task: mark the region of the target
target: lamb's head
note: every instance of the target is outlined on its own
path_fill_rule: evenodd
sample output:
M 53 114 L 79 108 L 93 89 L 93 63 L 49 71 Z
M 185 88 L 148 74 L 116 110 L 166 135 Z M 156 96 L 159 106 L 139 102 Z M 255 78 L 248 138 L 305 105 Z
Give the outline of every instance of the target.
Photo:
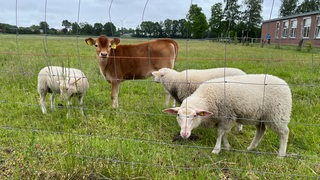
M 198 127 L 201 123 L 203 117 L 206 117 L 211 115 L 214 113 L 204 110 L 200 109 L 196 109 L 184 107 L 174 107 L 176 108 L 172 108 L 164 109 L 163 112 L 170 114 L 176 114 L 177 116 L 176 118 L 181 128 L 181 129 L 180 133 L 181 137 L 186 139 L 189 138 L 193 129 Z
M 171 68 L 162 68 L 157 71 L 153 71 L 152 74 L 154 77 L 154 81 L 158 83 L 161 83 L 162 79 L 162 77 L 166 75 L 168 73 L 174 70 L 170 69 Z
M 103 61 L 104 61 L 109 57 L 111 50 L 112 49 L 116 49 L 116 46 L 120 43 L 120 39 L 119 38 L 115 38 L 112 40 L 111 40 L 107 37 L 102 35 L 95 39 L 89 38 L 85 39 L 86 44 L 91 46 L 95 46 L 96 50 L 96 53 L 98 60 Z
M 62 99 L 66 99 L 77 93 L 78 93 L 79 90 L 78 89 L 77 82 L 82 79 L 80 78 L 71 78 L 67 80 L 60 80 L 56 82 L 59 83 L 60 89 L 60 94 Z

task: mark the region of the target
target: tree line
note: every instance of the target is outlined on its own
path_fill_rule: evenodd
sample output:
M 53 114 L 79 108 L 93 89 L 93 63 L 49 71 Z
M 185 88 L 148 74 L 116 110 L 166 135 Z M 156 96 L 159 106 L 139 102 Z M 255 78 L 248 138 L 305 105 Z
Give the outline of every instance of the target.
M 4 33 L 34 34 L 44 33 L 49 34 L 85 35 L 97 35 L 104 34 L 108 36 L 118 36 L 127 35 L 137 37 L 153 37 L 157 38 L 161 37 L 180 38 L 206 38 L 227 37 L 231 38 L 236 37 L 246 37 L 259 38 L 261 33 L 262 14 L 262 6 L 263 0 L 243 0 L 242 5 L 244 11 L 240 11 L 239 0 L 224 0 L 224 3 L 216 3 L 211 6 L 211 15 L 208 19 L 197 4 L 192 4 L 185 19 L 174 20 L 168 19 L 159 22 L 147 21 L 142 22 L 135 29 L 122 27 L 118 29 L 111 21 L 104 24 L 100 23 L 94 23 L 93 25 L 86 23 L 69 22 L 68 20 L 63 20 L 61 24 L 63 28 L 59 30 L 52 28 L 50 28 L 47 22 L 40 22 L 39 25 L 33 25 L 29 27 L 18 27 L 7 24 L 0 24 L 0 30 Z M 319 10 L 319 0 L 305 0 L 299 5 L 297 5 L 298 0 L 281 0 L 282 4 L 279 11 L 279 16 L 293 15 L 288 12 L 294 13 L 309 12 L 315 10 Z

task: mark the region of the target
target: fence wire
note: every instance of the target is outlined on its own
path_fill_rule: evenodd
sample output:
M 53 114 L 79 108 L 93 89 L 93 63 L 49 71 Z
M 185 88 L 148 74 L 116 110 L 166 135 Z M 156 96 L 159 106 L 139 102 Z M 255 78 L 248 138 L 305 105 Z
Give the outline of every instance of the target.
M 31 149 L 33 156 L 46 156 L 73 157 L 77 159 L 85 159 L 94 162 L 102 161 L 107 163 L 114 164 L 120 170 L 122 175 L 126 169 L 121 166 L 131 166 L 137 168 L 141 166 L 148 167 L 189 170 L 196 170 L 205 169 L 219 171 L 230 171 L 242 173 L 246 173 L 248 169 L 242 169 L 229 167 L 225 169 L 221 170 L 220 166 L 206 165 L 163 165 L 150 160 L 150 163 L 144 162 L 140 162 L 139 159 L 133 160 L 128 160 L 123 156 L 126 153 L 125 142 L 133 142 L 138 144 L 159 145 L 174 148 L 192 149 L 210 151 L 213 147 L 204 145 L 199 146 L 186 143 L 175 143 L 170 140 L 157 139 L 129 136 L 125 130 L 129 119 L 124 119 L 131 116 L 140 116 L 145 119 L 145 117 L 167 117 L 172 119 L 172 116 L 165 115 L 161 113 L 130 111 L 124 111 L 121 107 L 117 110 L 111 110 L 86 106 L 84 111 L 100 114 L 113 114 L 115 120 L 119 120 L 119 130 L 116 135 L 112 136 L 112 133 L 103 134 L 91 132 L 89 125 L 90 117 L 86 116 L 82 118 L 88 131 L 82 132 L 78 132 L 73 129 L 64 129 L 63 122 L 65 120 L 63 111 L 60 117 L 51 116 L 52 122 L 56 121 L 57 124 L 61 123 L 61 130 L 54 130 L 44 128 L 37 125 L 26 126 L 22 124 L 17 124 L 13 126 L 0 125 L 1 131 L 12 132 L 16 132 L 26 134 L 26 137 L 39 138 L 45 138 L 52 135 L 59 135 L 63 136 L 63 141 L 68 144 L 67 138 L 83 138 L 88 144 L 88 150 L 92 155 L 83 154 L 78 152 L 68 153 L 51 151 L 49 148 L 43 151 L 35 149 Z M 17 28 L 16 39 L 16 52 L 0 52 L 0 55 L 18 57 L 19 69 L 22 75 L 26 76 L 26 79 L 37 76 L 37 74 L 31 70 L 25 69 L 23 65 L 23 57 L 43 57 L 48 66 L 53 64 L 52 57 L 58 57 L 64 59 L 68 62 L 62 61 L 64 66 L 71 66 L 70 58 L 77 59 L 77 67 L 83 70 L 83 61 L 86 59 L 94 59 L 94 56 L 87 56 L 81 55 L 79 41 L 81 38 L 78 30 L 76 38 L 76 49 L 77 53 L 75 55 L 65 54 L 55 54 L 50 52 L 48 37 L 46 30 L 43 36 L 43 53 L 26 53 L 21 51 L 19 40 L 19 32 Z M 270 51 L 266 51 L 266 58 L 262 59 L 251 58 L 245 59 L 235 58 L 229 59 L 227 50 L 228 44 L 224 43 L 225 50 L 224 58 L 200 58 L 188 56 L 190 51 L 189 44 L 190 39 L 186 39 L 185 49 L 186 49 L 185 69 L 190 69 L 189 61 L 196 60 L 223 61 L 226 68 L 228 60 L 235 60 L 239 61 L 246 60 L 250 60 L 254 61 L 261 60 L 265 60 L 265 74 L 270 73 L 269 68 L 272 61 L 284 61 L 284 59 L 271 59 Z M 309 123 L 310 115 L 308 109 L 311 109 L 311 88 L 320 88 L 320 85 L 314 83 L 313 76 L 315 71 L 315 57 L 312 53 L 312 66 L 310 70 L 310 81 L 302 84 L 289 84 L 290 87 L 302 87 L 308 89 L 308 103 L 306 109 L 306 119 L 302 122 L 290 122 L 290 125 L 294 127 L 299 125 L 304 126 L 307 132 L 309 127 L 319 127 L 320 124 Z M 118 143 L 118 147 L 117 152 L 121 155 L 117 158 L 110 156 L 100 156 L 100 153 L 95 154 L 95 146 L 94 141 L 97 139 L 102 139 L 107 142 L 114 141 Z M 26 101 L 18 101 L 2 100 L 1 105 L 33 110 L 39 108 L 38 102 L 31 98 Z M 314 178 L 320 174 L 317 170 L 310 169 L 315 176 L 311 176 L 302 174 L 286 174 L 264 170 L 257 170 L 251 167 L 251 172 L 256 174 L 271 175 L 276 175 L 281 177 L 302 178 Z M 254 154 L 258 156 L 276 156 L 276 153 L 269 151 L 247 151 L 239 149 L 231 149 L 230 152 L 241 155 L 248 156 L 248 154 Z M 309 159 L 317 161 L 311 165 L 319 166 L 319 156 L 288 154 L 287 159 L 294 159 L 301 162 Z M 152 98 L 153 88 L 150 80 L 134 80 L 133 84 L 148 84 L 150 105 L 154 103 Z M 0 145 L 2 151 L 9 149 L 18 152 L 24 152 L 29 149 L 18 149 L 19 147 Z M 201 157 L 196 160 L 209 159 L 218 164 L 223 162 L 215 162 L 214 158 L 209 153 Z M 77 21 L 79 25 L 80 20 L 81 0 L 78 1 Z M 24 88 L 31 86 L 27 83 L 35 84 L 27 80 L 22 86 L 23 90 L 27 92 L 34 91 Z M 108 8 L 109 22 L 112 20 L 111 14 L 112 4 L 117 2 L 111 1 Z M 16 76 L 15 72 L 11 71 L 1 71 L 1 73 L 10 76 Z M 16 0 L 16 25 L 18 28 L 18 6 L 19 0 Z M 145 13 L 149 1 L 147 0 L 143 10 L 141 21 L 144 21 Z M 47 22 L 47 0 L 45 0 L 44 22 Z M 165 122 L 158 121 L 159 129 L 166 127 Z M 32 119 L 28 119 L 28 114 L 26 111 L 26 119 L 32 124 Z M 266 78 L 263 84 L 254 84 L 266 86 Z M 227 99 L 226 91 L 224 91 L 224 99 Z M 257 121 L 254 119 L 242 118 L 251 121 Z M 11 119 L 9 114 L 5 118 Z M 79 107 L 73 106 L 72 110 Z M 157 123 L 150 120 L 149 123 Z M 265 103 L 263 97 L 262 105 Z M 303 139 L 304 143 L 309 141 Z M 150 60 L 150 56 L 145 58 Z M 187 156 L 185 151 L 183 156 Z M 102 174 L 100 178 L 105 178 Z M 132 57 L 124 57 L 129 59 Z M 240 82 L 232 82 L 240 84 Z M 102 94 L 97 94 L 96 97 Z

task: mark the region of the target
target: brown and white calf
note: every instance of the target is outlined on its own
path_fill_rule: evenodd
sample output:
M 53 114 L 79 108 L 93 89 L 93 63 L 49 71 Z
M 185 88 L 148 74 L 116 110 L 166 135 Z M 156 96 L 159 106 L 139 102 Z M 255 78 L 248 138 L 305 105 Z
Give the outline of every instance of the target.
M 119 45 L 121 39 L 117 38 L 110 39 L 107 37 L 102 35 L 97 38 L 98 39 L 88 38 L 84 40 L 88 45 L 95 46 L 96 50 L 96 54 L 101 73 L 102 73 L 105 78 L 111 85 L 112 93 L 111 91 L 112 107 L 114 108 L 118 107 L 118 101 L 119 83 L 124 80 L 143 79 L 149 77 L 153 71 L 156 71 L 164 67 L 169 68 L 173 68 L 175 61 L 177 57 L 178 49 L 178 44 L 174 40 L 170 39 L 161 39 L 153 40 L 137 44 Z

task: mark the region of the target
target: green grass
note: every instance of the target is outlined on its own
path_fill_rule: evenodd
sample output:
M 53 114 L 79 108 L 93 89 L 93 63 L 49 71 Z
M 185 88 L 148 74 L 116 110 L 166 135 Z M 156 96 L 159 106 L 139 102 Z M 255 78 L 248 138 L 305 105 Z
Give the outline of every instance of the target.
M 319 49 L 315 48 L 311 54 L 305 49 L 298 51 L 287 45 L 277 49 L 272 45 L 262 48 L 257 44 L 250 46 L 217 43 L 205 40 L 177 40 L 180 46 L 179 57 L 174 69 L 181 70 L 189 68 L 237 67 L 249 73 L 268 73 L 281 77 L 289 83 L 293 94 L 293 105 L 291 121 L 289 125 L 290 133 L 287 152 L 290 156 L 282 159 L 277 157 L 279 141 L 275 133 L 268 129 L 257 149 L 251 153 L 246 151 L 255 133 L 254 127 L 245 126 L 243 135 L 234 130 L 230 131 L 229 140 L 233 148 L 230 152 L 223 149 L 219 155 L 211 154 L 216 138 L 216 129 L 199 128 L 192 131 L 201 138 L 195 141 L 172 142 L 172 137 L 181 130 L 174 117 L 163 114 L 165 94 L 161 85 L 153 82 L 151 77 L 145 80 L 126 81 L 121 84 L 119 97 L 120 109 L 111 109 L 110 86 L 100 74 L 93 48 L 86 45 L 84 41 L 85 37 L 24 36 L 6 35 L 0 34 L 0 171 L 0 179 L 19 179 L 23 177 L 30 179 L 86 179 L 90 178 L 135 179 L 224 179 L 228 177 L 234 179 L 284 179 L 319 178 L 320 170 L 319 158 L 320 150 L 320 97 L 320 70 Z M 48 64 L 69 66 L 82 69 L 88 77 L 90 88 L 85 99 L 85 117 L 80 116 L 75 104 L 69 119 L 66 119 L 66 109 L 59 109 L 53 112 L 48 108 L 48 115 L 42 115 L 38 102 L 39 98 L 36 88 L 37 82 L 37 75 L 40 69 Z M 140 42 L 149 39 L 123 39 L 121 44 Z M 57 98 L 56 103 L 66 103 Z

